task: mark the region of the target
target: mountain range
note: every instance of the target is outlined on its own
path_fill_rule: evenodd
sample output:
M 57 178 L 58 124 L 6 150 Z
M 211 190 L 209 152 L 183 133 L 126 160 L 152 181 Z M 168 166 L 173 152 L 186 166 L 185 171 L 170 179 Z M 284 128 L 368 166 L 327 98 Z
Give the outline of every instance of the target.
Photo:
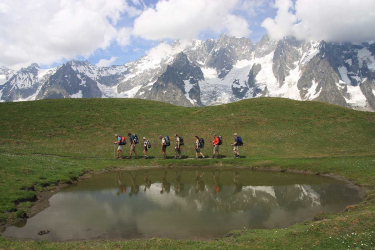
M 262 97 L 281 97 L 304 101 L 320 101 L 360 110 L 375 111 L 375 44 L 364 43 L 360 44 L 344 43 L 340 44 L 323 41 L 299 41 L 290 36 L 278 41 L 271 40 L 266 34 L 256 45 L 249 38 L 240 38 L 223 35 L 218 39 L 181 41 L 176 41 L 171 44 L 161 43 L 150 50 L 139 60 L 118 66 L 106 67 L 98 67 L 86 61 L 73 60 L 51 69 L 42 69 L 35 63 L 26 68 L 15 71 L 5 68 L 0 68 L 0 102 L 25 101 L 55 98 L 135 98 L 155 100 L 182 106 L 203 106 L 223 104 L 249 98 Z

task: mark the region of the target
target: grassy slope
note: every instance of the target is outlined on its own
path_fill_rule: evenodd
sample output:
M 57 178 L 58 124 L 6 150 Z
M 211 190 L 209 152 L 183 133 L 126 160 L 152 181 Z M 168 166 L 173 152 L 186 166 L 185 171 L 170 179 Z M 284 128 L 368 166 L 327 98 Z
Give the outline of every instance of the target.
M 247 166 L 264 168 L 277 166 L 284 170 L 290 168 L 318 172 L 339 174 L 373 191 L 375 186 L 375 114 L 345 109 L 337 106 L 314 102 L 298 102 L 285 99 L 271 98 L 259 98 L 221 106 L 198 108 L 184 108 L 157 102 L 126 99 L 101 99 L 47 100 L 32 102 L 0 104 L 0 213 L 0 221 L 11 221 L 22 215 L 32 203 L 28 202 L 18 202 L 32 199 L 35 195 L 34 189 L 39 190 L 52 188 L 58 181 L 68 182 L 76 178 L 86 169 L 99 169 L 107 167 L 146 166 L 156 165 L 171 166 L 204 166 L 208 165 L 231 166 Z M 375 192 L 371 191 L 367 196 L 367 201 L 345 214 L 321 215 L 330 219 L 280 230 L 246 230 L 235 232 L 234 236 L 216 241 L 203 242 L 177 241 L 154 239 L 142 241 L 108 242 L 91 242 L 79 243 L 84 248 L 96 248 L 100 246 L 112 248 L 126 247 L 141 248 L 152 246 L 156 248 L 200 247 L 205 248 L 229 247 L 292 248 L 310 247 L 314 244 L 323 248 L 342 248 L 347 242 L 351 246 L 358 244 L 374 245 L 375 217 Z M 176 132 L 185 138 L 184 155 L 194 156 L 194 135 L 205 137 L 206 145 L 214 132 L 223 136 L 224 144 L 221 148 L 221 153 L 229 157 L 221 160 L 160 160 L 160 156 L 158 134 L 173 136 Z M 156 158 L 149 160 L 113 160 L 113 150 L 114 132 L 125 135 L 128 131 L 149 138 L 153 145 L 150 154 Z M 0 244 L 7 248 L 69 248 L 77 243 L 53 243 L 15 242 L 0 238 Z M 234 131 L 241 135 L 245 143 L 240 152 L 247 157 L 233 161 L 229 144 L 232 140 Z M 211 148 L 208 144 L 203 152 L 207 155 L 211 154 Z M 170 146 L 168 154 L 172 156 L 174 148 Z M 357 233 L 358 237 L 352 237 L 350 233 Z

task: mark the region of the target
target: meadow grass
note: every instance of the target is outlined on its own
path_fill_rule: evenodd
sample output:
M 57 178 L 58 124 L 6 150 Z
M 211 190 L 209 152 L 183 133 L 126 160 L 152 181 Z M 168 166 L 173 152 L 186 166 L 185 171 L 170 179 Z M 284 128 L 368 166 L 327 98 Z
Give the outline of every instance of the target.
M 163 166 L 172 168 L 187 167 L 248 167 L 260 169 L 296 170 L 307 171 L 319 174 L 337 174 L 369 190 L 363 202 L 342 213 L 318 215 L 317 221 L 301 223 L 286 229 L 264 230 L 243 230 L 231 232 L 229 237 L 208 241 L 181 241 L 165 239 L 158 239 L 123 241 L 44 242 L 10 240 L 0 236 L 0 248 L 21 249 L 66 249 L 79 248 L 90 249 L 105 248 L 109 249 L 136 248 L 174 249 L 178 248 L 207 249 L 219 248 L 230 249 L 240 248 L 259 249 L 346 249 L 350 248 L 371 249 L 375 247 L 375 114 L 351 110 L 336 106 L 317 102 L 301 102 L 277 98 L 258 98 L 219 106 L 190 108 L 179 107 L 159 102 L 131 99 L 96 99 L 46 100 L 30 102 L 0 104 L 0 219 L 2 223 L 14 222 L 28 212 L 40 191 L 47 191 L 60 183 L 70 183 L 89 170 L 116 168 Z M 209 142 L 213 133 L 223 136 L 223 144 L 220 149 L 223 159 L 201 159 L 165 160 L 161 159 L 159 135 L 169 135 L 172 140 L 174 132 L 184 137 L 183 156 L 195 157 L 194 136 L 204 137 L 206 144 L 203 153 L 210 157 L 213 149 Z M 113 160 L 114 133 L 125 135 L 129 132 L 137 133 L 140 138 L 144 136 L 151 140 L 150 159 Z M 243 137 L 244 145 L 239 151 L 244 158 L 233 159 L 231 143 L 235 132 Z M 173 143 L 166 152 L 172 158 L 174 154 Z M 142 145 L 138 145 L 138 154 L 142 156 Z

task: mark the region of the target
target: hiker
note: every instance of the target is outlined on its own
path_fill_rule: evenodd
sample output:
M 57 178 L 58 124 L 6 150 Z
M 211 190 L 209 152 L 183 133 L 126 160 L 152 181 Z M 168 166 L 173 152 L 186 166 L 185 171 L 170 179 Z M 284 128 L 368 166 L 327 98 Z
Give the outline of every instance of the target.
M 179 137 L 178 134 L 175 134 L 176 144 L 175 151 L 175 155 L 174 159 L 181 159 L 182 157 L 181 151 L 181 147 L 183 144 L 183 138 Z
M 217 134 L 213 134 L 214 138 L 214 139 L 212 142 L 211 140 L 209 141 L 213 143 L 213 153 L 212 158 L 214 159 L 216 153 L 218 153 L 218 158 L 220 158 L 219 146 L 221 141 L 219 137 L 217 136 L 215 135 Z
M 120 158 L 121 159 L 123 159 L 123 145 L 127 144 L 126 143 L 126 138 L 124 136 L 120 136 L 117 134 L 115 134 L 115 136 L 117 140 L 117 141 L 114 142 L 114 144 L 118 144 L 117 155 L 116 159 Z M 120 156 L 120 151 L 121 153 L 121 158 Z
M 232 144 L 230 145 L 234 146 L 233 150 L 234 154 L 234 158 L 240 158 L 239 151 L 239 146 L 243 146 L 242 139 L 237 133 L 234 133 L 233 135 L 235 139 L 235 142 Z
M 144 136 L 143 138 L 144 149 L 143 151 L 145 159 L 149 158 L 148 157 L 148 150 L 151 146 L 151 144 Z
M 161 151 L 164 157 L 164 159 L 167 159 L 166 150 L 167 147 L 166 140 L 164 137 L 160 135 L 159 138 L 160 140 L 161 138 Z
M 135 135 L 131 135 L 131 133 L 128 133 L 128 135 L 130 142 L 130 154 L 128 158 L 129 159 L 131 158 L 133 151 L 135 155 L 135 159 L 138 159 L 137 152 L 136 154 L 136 149 L 137 139 Z
M 197 136 L 195 136 L 196 141 L 195 144 L 196 155 L 196 159 L 198 159 L 198 154 L 199 154 L 203 157 L 201 158 L 205 158 L 205 157 L 201 151 L 200 150 L 202 147 L 203 149 L 201 141 L 203 139 L 201 139 Z

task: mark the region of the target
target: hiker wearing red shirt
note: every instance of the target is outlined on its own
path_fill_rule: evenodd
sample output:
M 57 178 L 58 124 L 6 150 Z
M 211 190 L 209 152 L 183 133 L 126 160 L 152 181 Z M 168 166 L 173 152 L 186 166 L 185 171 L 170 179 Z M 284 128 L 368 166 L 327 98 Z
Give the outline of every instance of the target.
M 220 158 L 219 146 L 220 144 L 220 138 L 215 134 L 213 135 L 214 137 L 214 141 L 209 141 L 213 143 L 213 153 L 212 158 L 214 158 L 216 153 L 218 153 L 218 158 Z

